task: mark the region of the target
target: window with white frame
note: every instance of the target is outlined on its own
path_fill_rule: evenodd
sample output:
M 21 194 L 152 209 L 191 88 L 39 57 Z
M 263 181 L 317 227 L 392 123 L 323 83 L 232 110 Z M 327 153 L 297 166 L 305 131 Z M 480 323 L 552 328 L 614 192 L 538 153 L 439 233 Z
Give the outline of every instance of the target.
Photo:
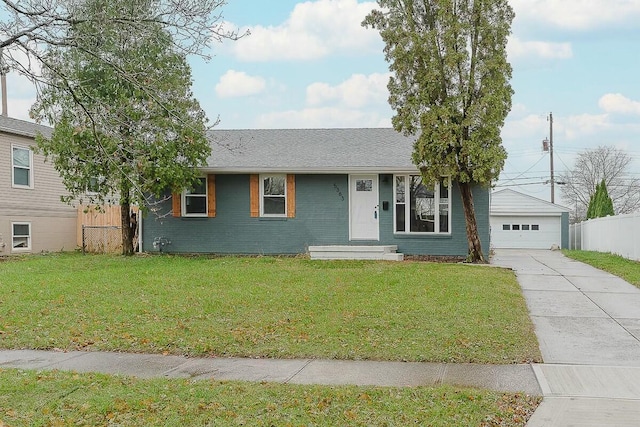
M 207 216 L 207 179 L 203 177 L 197 179 L 196 183 L 191 190 L 185 190 L 182 195 L 182 216 Z
M 286 216 L 286 175 L 261 175 L 260 180 L 261 184 L 260 189 L 261 193 L 260 196 L 260 210 L 261 216 Z
M 31 250 L 31 227 L 30 223 L 12 223 L 12 251 L 27 251 Z
M 24 188 L 33 188 L 33 154 L 31 149 L 17 146 L 12 146 L 12 183 L 13 187 Z
M 394 215 L 395 233 L 439 233 L 446 234 L 450 233 L 451 210 L 450 179 L 444 178 L 437 184 L 431 186 L 423 185 L 421 175 L 394 175 L 394 196 L 395 206 Z

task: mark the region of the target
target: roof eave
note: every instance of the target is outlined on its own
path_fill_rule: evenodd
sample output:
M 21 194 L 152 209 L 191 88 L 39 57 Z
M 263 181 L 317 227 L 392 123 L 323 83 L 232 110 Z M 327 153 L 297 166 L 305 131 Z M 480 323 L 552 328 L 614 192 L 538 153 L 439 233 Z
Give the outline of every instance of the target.
M 314 174 L 336 174 L 363 173 L 382 174 L 417 173 L 418 169 L 412 169 L 392 167 L 355 167 L 321 167 L 316 168 L 302 167 L 204 167 L 199 169 L 205 173 L 247 174 L 268 173 Z

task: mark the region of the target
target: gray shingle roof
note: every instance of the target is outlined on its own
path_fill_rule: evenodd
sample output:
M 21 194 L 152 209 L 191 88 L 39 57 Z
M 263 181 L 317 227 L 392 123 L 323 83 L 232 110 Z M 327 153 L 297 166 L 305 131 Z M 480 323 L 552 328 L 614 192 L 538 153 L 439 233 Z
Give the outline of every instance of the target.
M 29 137 L 34 137 L 38 134 L 42 134 L 47 137 L 51 136 L 52 128 L 26 121 L 8 117 L 0 115 L 0 131 L 17 135 Z
M 214 130 L 209 133 L 212 143 L 212 155 L 209 157 L 207 171 L 242 172 L 289 172 L 293 173 L 316 172 L 375 172 L 412 171 L 417 170 L 411 160 L 414 139 L 406 137 L 390 128 L 339 128 L 335 129 L 263 129 L 241 130 Z
M 416 169 L 411 160 L 414 139 L 403 135 L 390 128 L 338 128 L 334 129 L 257 129 L 235 130 L 213 130 L 209 132 L 213 154 L 208 158 L 206 170 L 221 172 L 288 172 L 292 173 L 315 172 L 375 172 L 379 173 L 405 171 L 412 171 Z M 53 128 L 21 120 L 0 116 L 0 131 L 34 138 L 39 133 L 50 137 Z

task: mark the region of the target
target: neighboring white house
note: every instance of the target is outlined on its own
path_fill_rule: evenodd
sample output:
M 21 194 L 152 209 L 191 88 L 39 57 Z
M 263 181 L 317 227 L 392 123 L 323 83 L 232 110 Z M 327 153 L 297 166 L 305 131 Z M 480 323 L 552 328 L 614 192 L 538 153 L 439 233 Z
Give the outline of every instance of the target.
M 508 189 L 492 192 L 490 206 L 491 248 L 550 249 L 555 246 L 568 249 L 569 209 L 562 206 Z

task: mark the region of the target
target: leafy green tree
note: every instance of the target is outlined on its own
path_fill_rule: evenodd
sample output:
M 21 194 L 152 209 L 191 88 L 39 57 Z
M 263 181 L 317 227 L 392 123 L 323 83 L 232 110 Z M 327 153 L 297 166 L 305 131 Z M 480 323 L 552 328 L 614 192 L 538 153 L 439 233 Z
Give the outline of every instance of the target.
M 98 33 L 104 25 L 118 24 L 123 29 L 135 31 L 152 23 L 161 27 L 172 34 L 174 48 L 185 54 L 196 54 L 208 58 L 207 48 L 211 42 L 238 38 L 237 31 L 225 30 L 220 9 L 226 4 L 226 0 L 160 0 L 134 1 L 129 3 L 117 2 L 122 7 L 110 15 L 103 14 L 89 15 L 84 13 L 77 6 L 83 1 L 68 0 L 1 0 L 0 5 L 0 65 L 27 77 L 33 82 L 47 84 L 41 70 L 55 68 L 55 64 L 49 62 L 45 55 L 46 50 L 53 46 L 73 48 L 77 45 L 72 27 L 82 23 L 95 28 Z M 87 51 L 100 57 L 99 46 L 84 46 Z M 136 7 L 151 11 L 145 14 L 131 13 Z
M 615 215 L 613 204 L 612 200 L 608 193 L 606 182 L 603 180 L 601 183 L 601 194 L 600 217 L 613 216 Z
M 363 20 L 363 25 L 378 29 L 385 44 L 384 52 L 393 74 L 388 84 L 390 105 L 396 112 L 392 120 L 393 127 L 404 134 L 417 136 L 414 147 L 413 160 L 420 170 L 425 182 L 437 182 L 443 176 L 450 176 L 459 186 L 465 216 L 470 262 L 485 262 L 477 229 L 472 189 L 475 184 L 488 186 L 497 178 L 504 164 L 506 152 L 502 146 L 500 130 L 511 107 L 512 90 L 509 82 L 512 70 L 506 58 L 506 44 L 514 14 L 507 0 L 377 0 L 382 10 L 374 10 Z
M 611 216 L 615 215 L 612 200 L 608 193 L 605 180 L 603 179 L 596 187 L 595 193 L 591 196 L 589 205 L 587 211 L 587 219 Z
M 75 46 L 51 47 L 45 55 L 45 63 L 53 65 L 42 71 L 48 84 L 39 94 L 31 112 L 39 119 L 44 119 L 55 126 L 50 138 L 38 137 L 38 147 L 53 163 L 70 193 L 66 202 L 85 199 L 90 203 L 103 203 L 110 198 L 118 200 L 121 208 L 123 254 L 132 254 L 135 223 L 129 210 L 132 204 L 144 205 L 148 196 L 160 197 L 169 187 L 175 191 L 190 187 L 198 176 L 197 167 L 204 165 L 211 148 L 206 137 L 206 116 L 191 92 L 191 71 L 183 53 L 177 50 L 172 35 L 153 19 L 152 0 L 88 0 L 78 4 L 78 9 L 73 11 L 80 21 L 71 26 L 69 35 L 75 42 Z M 131 19 L 145 24 L 134 26 L 114 20 L 122 10 L 127 10 Z M 103 22 L 97 28 L 94 22 Z
M 596 184 L 595 192 L 590 196 L 589 204 L 587 210 L 587 219 L 595 218 L 595 214 L 594 214 L 596 207 L 596 202 L 599 198 L 600 194 L 600 183 Z

